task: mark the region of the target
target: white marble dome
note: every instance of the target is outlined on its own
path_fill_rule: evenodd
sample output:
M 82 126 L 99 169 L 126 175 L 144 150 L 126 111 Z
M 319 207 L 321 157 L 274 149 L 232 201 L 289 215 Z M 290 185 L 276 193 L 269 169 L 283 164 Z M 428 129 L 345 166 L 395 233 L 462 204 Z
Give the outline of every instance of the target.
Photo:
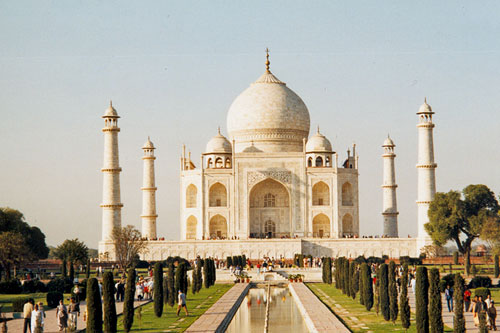
M 384 147 L 388 146 L 389 148 L 390 146 L 394 147 L 395 145 L 392 139 L 388 136 L 385 140 L 383 146 Z
M 222 135 L 221 136 L 220 130 L 219 128 L 218 134 L 208 141 L 205 152 L 206 153 L 210 154 L 215 153 L 227 153 L 231 154 L 232 153 L 232 149 L 231 144 L 227 139 L 227 138 Z
M 105 113 L 103 117 L 118 117 L 117 111 L 115 109 L 112 105 L 112 103 L 110 100 L 110 104 L 109 106 L 105 111 Z
M 324 135 L 319 132 L 319 127 L 317 133 L 310 138 L 307 142 L 306 147 L 306 152 L 332 152 L 332 147 L 331 143 Z
M 154 145 L 150 139 L 149 136 L 147 140 L 144 144 L 142 148 L 145 149 L 155 149 Z
M 425 99 L 423 104 L 421 105 L 417 114 L 430 113 L 435 113 L 432 110 L 431 106 L 427 103 L 426 99 Z
M 307 139 L 309 133 L 310 121 L 309 111 L 300 97 L 269 71 L 265 72 L 258 80 L 253 83 L 235 99 L 229 109 L 227 117 L 227 126 L 230 138 L 235 140 L 235 148 L 237 152 L 241 152 L 246 148 L 253 145 L 259 150 L 265 152 L 290 152 L 303 150 L 303 139 Z

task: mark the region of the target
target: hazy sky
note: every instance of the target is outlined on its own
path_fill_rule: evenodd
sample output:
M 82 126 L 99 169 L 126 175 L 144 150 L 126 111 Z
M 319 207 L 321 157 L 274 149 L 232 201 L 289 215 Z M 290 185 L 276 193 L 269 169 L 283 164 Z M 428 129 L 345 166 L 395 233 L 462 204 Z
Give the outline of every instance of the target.
M 119 135 L 123 213 L 123 223 L 140 227 L 142 167 L 142 145 L 149 134 L 157 147 L 158 233 L 168 239 L 179 239 L 179 157 L 182 143 L 187 144 L 197 165 L 207 142 L 215 133 L 219 124 L 226 135 L 226 113 L 233 99 L 264 72 L 265 47 L 271 50 L 271 70 L 303 99 L 310 111 L 312 129 L 319 125 L 343 160 L 347 147 L 355 141 L 359 153 L 361 234 L 380 234 L 382 230 L 382 143 L 389 132 L 395 141 L 400 236 L 416 235 L 416 112 L 426 96 L 435 113 L 435 141 L 438 191 L 461 189 L 470 183 L 483 183 L 500 194 L 500 3 L 496 1 L 467 2 L 451 1 L 269 1 L 263 2 L 251 1 L 37 1 L 0 1 L 0 206 L 8 206 L 23 211 L 29 223 L 39 226 L 46 233 L 48 245 L 57 245 L 65 239 L 78 237 L 95 248 L 101 236 L 101 217 L 103 142 L 101 117 L 111 98 L 121 118 Z

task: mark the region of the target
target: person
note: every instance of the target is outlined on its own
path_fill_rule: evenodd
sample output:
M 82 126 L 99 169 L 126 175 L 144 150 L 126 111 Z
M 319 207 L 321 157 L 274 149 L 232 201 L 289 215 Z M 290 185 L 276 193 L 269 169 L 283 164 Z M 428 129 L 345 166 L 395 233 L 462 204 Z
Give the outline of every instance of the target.
M 60 300 L 59 304 L 56 309 L 56 314 L 57 322 L 59 329 L 59 331 L 62 331 L 68 328 L 68 314 L 66 306 L 64 304 L 63 300 Z
M 472 301 L 471 310 L 473 316 L 473 320 L 476 327 L 479 323 L 479 319 L 476 313 L 476 307 L 478 300 L 478 296 L 475 296 Z
M 475 326 L 479 326 L 479 314 L 486 309 L 485 308 L 484 304 L 485 305 L 483 301 L 482 296 L 479 296 L 477 299 L 475 306 L 474 313 L 474 320 Z
M 491 300 L 491 295 L 488 294 L 485 301 L 484 301 L 486 304 L 486 308 L 487 310 L 490 306 L 492 299 Z
M 410 285 L 412 289 L 413 293 L 414 294 L 415 294 L 416 284 L 416 282 L 414 278 L 412 277 L 410 281 Z
M 445 297 L 446 299 L 449 312 L 452 312 L 453 310 L 453 289 L 448 285 L 446 288 L 445 293 Z
M 76 331 L 77 329 L 77 317 L 80 316 L 80 309 L 79 304 L 73 296 L 70 301 L 69 310 L 68 308 L 69 316 L 69 328 Z
M 469 312 L 471 301 L 471 292 L 467 287 L 464 293 L 464 300 L 465 312 Z
M 75 284 L 75 286 L 73 290 L 73 293 L 75 296 L 76 301 L 79 302 L 80 298 L 80 294 L 81 292 L 78 284 Z
M 186 295 L 181 291 L 183 290 L 179 290 L 178 293 L 178 301 L 177 316 L 179 316 L 179 314 L 182 308 L 184 308 L 184 310 L 187 317 L 188 315 L 188 313 L 186 301 Z
M 24 304 L 23 309 L 24 324 L 23 327 L 23 333 L 27 333 L 28 329 L 32 333 L 33 333 L 31 329 L 31 316 L 34 309 L 34 299 L 30 299 Z
M 490 329 L 497 331 L 496 324 L 496 320 L 497 312 L 493 300 L 491 300 L 490 305 L 490 306 L 487 311 L 490 325 Z
M 31 332 L 34 333 L 43 333 L 44 325 L 44 319 L 43 312 L 39 310 L 39 305 L 35 303 L 31 316 Z

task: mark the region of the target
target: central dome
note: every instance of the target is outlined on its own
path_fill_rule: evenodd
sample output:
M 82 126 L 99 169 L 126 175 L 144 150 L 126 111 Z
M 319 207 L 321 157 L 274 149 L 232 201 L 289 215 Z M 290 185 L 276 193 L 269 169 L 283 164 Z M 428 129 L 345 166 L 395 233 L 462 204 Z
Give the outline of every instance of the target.
M 235 99 L 229 109 L 227 117 L 227 127 L 231 141 L 235 140 L 235 152 L 241 152 L 252 146 L 263 152 L 303 152 L 303 139 L 308 139 L 310 124 L 310 117 L 307 107 L 300 97 L 277 78 L 267 69 L 263 75 Z

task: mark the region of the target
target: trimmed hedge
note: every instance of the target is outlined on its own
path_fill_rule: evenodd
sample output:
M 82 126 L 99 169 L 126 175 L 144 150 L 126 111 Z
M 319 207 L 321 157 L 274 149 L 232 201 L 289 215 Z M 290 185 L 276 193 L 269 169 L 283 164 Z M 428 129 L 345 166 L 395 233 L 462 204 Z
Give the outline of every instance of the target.
M 462 333 L 466 333 L 466 327 L 464 313 L 464 280 L 459 273 L 455 275 L 454 290 L 454 332 Z
M 486 296 L 491 295 L 491 292 L 489 288 L 485 288 L 481 287 L 474 290 L 474 296 L 482 296 L 484 302 L 484 300 L 488 297 Z
M 489 288 L 492 287 L 492 282 L 490 278 L 486 276 L 476 276 L 469 282 L 468 287 L 471 289 L 473 289 L 481 287 Z
M 20 281 L 16 279 L 10 279 L 12 280 L 4 281 L 0 282 L 0 294 L 18 294 L 22 292 L 22 287 Z
M 12 303 L 12 311 L 15 312 L 23 312 L 23 308 L 25 303 L 29 301 L 30 298 L 16 298 Z
M 51 308 L 56 308 L 59 304 L 60 300 L 63 300 L 64 296 L 62 293 L 58 292 L 48 292 L 46 296 L 47 305 Z

